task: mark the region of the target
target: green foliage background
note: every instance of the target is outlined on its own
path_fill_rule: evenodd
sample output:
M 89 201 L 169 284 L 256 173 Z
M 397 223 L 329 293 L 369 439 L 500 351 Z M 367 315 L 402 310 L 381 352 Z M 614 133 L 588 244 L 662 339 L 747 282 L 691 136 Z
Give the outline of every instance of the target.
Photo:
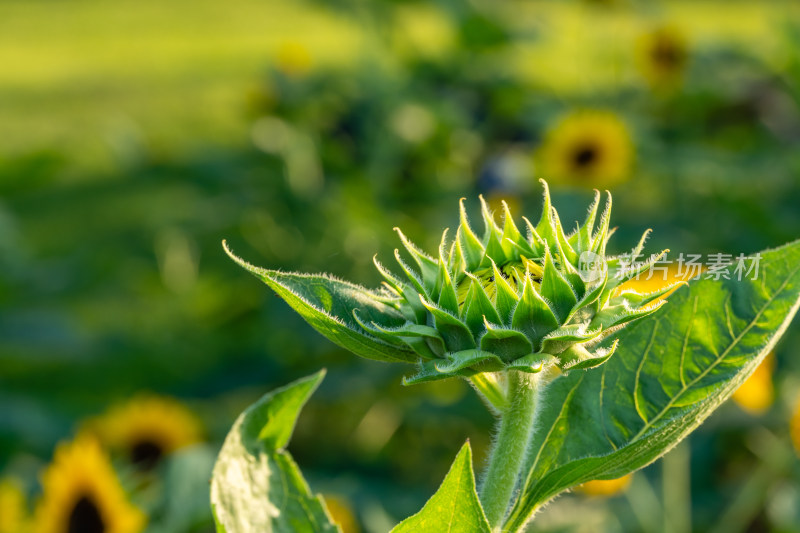
M 749 253 L 796 239 L 800 231 L 800 11 L 792 2 L 562 2 L 498 3 L 495 7 L 456 2 L 302 3 L 250 1 L 68 3 L 12 0 L 0 4 L 0 276 L 0 472 L 24 479 L 32 499 L 37 494 L 36 475 L 58 441 L 69 438 L 80 421 L 143 389 L 179 397 L 201 416 L 207 429 L 208 451 L 215 451 L 240 411 L 266 391 L 326 366 L 329 374 L 300 417 L 290 450 L 316 491 L 343 496 L 366 531 L 377 531 L 416 511 L 440 483 L 465 438 L 470 438 L 477 466 L 483 462 L 492 418 L 463 382 L 401 387 L 402 367 L 358 361 L 310 330 L 285 304 L 227 259 L 219 245 L 223 238 L 252 263 L 290 270 L 325 271 L 374 286 L 373 253 L 387 259 L 398 242 L 391 228 L 398 225 L 417 243 L 434 250 L 442 227 L 454 227 L 457 198 L 507 197 L 534 221 L 539 215 L 538 172 L 514 170 L 533 156 L 553 121 L 572 108 L 609 108 L 626 122 L 637 157 L 627 180 L 613 187 L 618 242 L 632 242 L 649 226 L 655 230 L 649 245 L 679 253 Z M 797 327 L 793 325 L 777 349 L 776 402 L 764 416 L 754 416 L 726 403 L 671 460 L 686 463 L 688 481 L 664 475 L 659 463 L 638 474 L 628 495 L 601 501 L 570 494 L 547 509 L 538 528 L 572 530 L 575 505 L 607 531 L 680 531 L 658 501 L 691 507 L 692 528 L 705 532 L 724 517 L 741 530 L 796 531 L 800 522 L 800 473 L 788 439 L 788 420 L 800 391 Z M 651 26 L 669 22 L 688 36 L 689 61 L 680 87 L 667 93 L 651 90 L 634 65 L 636 39 Z M 564 223 L 582 217 L 590 189 L 551 184 Z M 399 110 L 420 110 L 434 126 L 422 142 L 410 141 L 393 128 Z M 209 528 L 210 514 L 194 528 Z

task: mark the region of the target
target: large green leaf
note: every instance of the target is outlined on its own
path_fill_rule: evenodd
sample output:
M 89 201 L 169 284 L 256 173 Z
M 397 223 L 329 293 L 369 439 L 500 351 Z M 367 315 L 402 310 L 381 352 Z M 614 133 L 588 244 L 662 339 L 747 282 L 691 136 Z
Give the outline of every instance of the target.
M 290 455 L 283 450 L 290 438 L 299 412 L 324 376 L 324 370 L 267 394 L 241 414 L 226 438 L 214 468 L 211 484 L 211 501 L 219 533 L 332 533 L 341 531 L 331 520 L 320 497 L 313 495 Z
M 747 378 L 776 343 L 800 305 L 800 240 L 778 249 L 762 252 L 758 279 L 700 280 L 674 294 L 667 305 L 651 319 L 642 321 L 621 332 L 618 352 L 601 367 L 584 372 L 574 372 L 554 380 L 545 391 L 527 461 L 529 474 L 520 497 L 506 522 L 505 530 L 514 531 L 521 527 L 540 506 L 565 489 L 592 479 L 612 479 L 649 464 L 667 451 L 695 428 Z
M 465 443 L 456 458 L 440 487 L 425 505 L 420 512 L 408 518 L 395 527 L 391 533 L 489 533 L 490 529 L 476 492 L 472 461 L 471 449 L 469 443 Z
M 358 310 L 361 318 L 367 323 L 374 322 L 380 326 L 394 328 L 406 322 L 400 312 L 383 302 L 384 298 L 362 287 L 322 274 L 310 274 L 288 273 L 256 267 L 234 254 L 223 241 L 226 253 L 241 266 L 262 280 L 282 298 L 316 330 L 338 345 L 360 356 L 370 359 L 393 362 L 417 362 L 419 357 L 414 351 L 385 343 L 364 331 L 354 318 L 353 311 Z

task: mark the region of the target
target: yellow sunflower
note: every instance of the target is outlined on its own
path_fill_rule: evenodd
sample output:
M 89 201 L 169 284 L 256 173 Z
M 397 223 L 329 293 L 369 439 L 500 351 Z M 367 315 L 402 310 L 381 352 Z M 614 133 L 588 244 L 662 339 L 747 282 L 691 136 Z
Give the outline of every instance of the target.
M 15 481 L 11 479 L 0 479 L 0 533 L 20 533 L 26 530 L 25 525 L 26 520 L 25 497 L 20 485 Z
M 34 513 L 34 533 L 138 533 L 144 528 L 146 520 L 144 514 L 129 503 L 108 458 L 96 440 L 84 435 L 72 442 L 59 445 L 56 450 L 53 461 L 43 474 L 42 479 L 43 495 Z
M 774 401 L 774 388 L 772 378 L 775 365 L 775 358 L 773 353 L 769 353 L 750 377 L 736 390 L 732 396 L 735 403 L 744 410 L 754 415 L 760 415 L 767 411 Z
M 83 429 L 98 438 L 100 442 L 112 450 L 126 454 L 130 461 L 145 470 L 153 468 L 165 456 L 182 447 L 201 441 L 201 429 L 199 421 L 187 408 L 174 399 L 151 395 L 141 395 L 125 403 L 112 407 L 103 415 L 87 422 Z
M 628 474 L 620 478 L 609 480 L 596 480 L 590 481 L 576 487 L 577 491 L 590 496 L 599 496 L 608 497 L 616 495 L 627 489 L 631 482 L 632 474 Z
M 677 29 L 671 26 L 661 26 L 641 36 L 637 42 L 636 51 L 636 62 L 641 73 L 650 86 L 655 89 L 666 90 L 673 89 L 681 83 L 689 58 L 688 44 L 684 35 Z
M 608 188 L 625 180 L 629 175 L 633 161 L 634 153 L 630 134 L 626 125 L 617 115 L 608 111 L 593 110 L 574 111 L 560 119 L 546 134 L 539 153 L 540 175 L 556 182 L 583 186 L 591 188 Z

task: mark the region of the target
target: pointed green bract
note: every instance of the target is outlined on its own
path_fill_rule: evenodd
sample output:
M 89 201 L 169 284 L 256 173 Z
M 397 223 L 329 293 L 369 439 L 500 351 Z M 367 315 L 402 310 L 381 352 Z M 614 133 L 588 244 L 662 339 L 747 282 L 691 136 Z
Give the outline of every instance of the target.
M 457 234 L 458 245 L 462 256 L 467 264 L 467 268 L 471 270 L 478 267 L 484 255 L 484 247 L 480 240 L 472 231 L 467 220 L 466 209 L 464 205 L 464 199 L 461 199 L 459 207 L 460 219 L 460 223 Z
M 544 271 L 540 290 L 542 297 L 550 303 L 555 314 L 561 324 L 566 323 L 577 303 L 577 298 L 572 288 L 563 275 L 555 266 L 550 253 L 545 253 Z
M 550 306 L 544 300 L 538 291 L 534 289 L 533 283 L 528 276 L 526 279 L 522 296 L 514 312 L 512 320 L 512 328 L 525 333 L 532 342 L 536 350 L 540 349 L 542 339 L 558 327 L 559 322 Z
M 494 277 L 495 295 L 495 306 L 500 319 L 500 323 L 506 325 L 510 325 L 514 310 L 516 307 L 519 299 L 519 295 L 515 289 L 511 286 L 494 262 L 492 262 L 492 272 Z
M 404 248 L 413 261 L 406 262 L 395 249 L 399 275 L 390 272 L 376 258 L 374 262 L 386 284 L 382 291 L 372 291 L 322 275 L 288 274 L 253 267 L 231 254 L 240 264 L 261 278 L 319 331 L 352 352 L 372 359 L 417 363 L 417 374 L 406 382 L 462 376 L 488 371 L 486 361 L 475 359 L 474 365 L 465 367 L 463 355 L 454 363 L 453 354 L 479 349 L 507 366 L 498 368 L 540 371 L 539 364 L 559 366 L 562 371 L 584 369 L 607 360 L 612 352 L 600 346 L 601 341 L 629 323 L 654 312 L 664 303 L 661 299 L 672 287 L 648 294 L 616 290 L 621 283 L 652 267 L 660 255 L 635 264 L 605 253 L 610 233 L 611 195 L 598 217 L 601 195 L 596 193 L 584 223 L 567 233 L 551 201 L 547 185 L 543 180 L 544 195 L 541 217 L 535 227 L 523 216 L 527 231 L 525 235 L 515 223 L 507 204 L 502 202 L 502 227 L 487 203 L 481 196 L 482 237 L 471 228 L 464 199 L 459 202 L 459 225 L 450 243 L 444 230 L 437 253 L 429 255 L 411 242 L 404 233 L 395 227 Z M 632 250 L 636 256 L 642 252 L 647 233 Z
M 502 369 L 504 365 L 497 355 L 492 353 L 479 350 L 467 350 L 449 354 L 447 360 L 439 360 L 434 363 L 436 370 L 442 373 L 458 372 L 475 367 L 477 365 L 486 366 L 485 370 L 494 371 Z
M 508 362 L 513 361 L 519 358 L 533 353 L 533 345 L 528 337 L 521 332 L 511 329 L 495 327 L 488 323 L 486 325 L 486 332 L 481 338 L 480 345 L 482 350 L 496 354 L 502 360 Z
M 471 276 L 472 282 L 464 306 L 464 320 L 476 339 L 484 329 L 484 320 L 488 320 L 495 323 L 500 323 L 501 320 L 496 308 L 487 295 L 479 280 Z
M 474 348 L 476 344 L 471 332 L 465 323 L 458 318 L 454 316 L 426 301 L 422 300 L 423 304 L 433 317 L 434 326 L 441 334 L 449 351 L 459 351 L 467 349 Z
M 525 242 L 525 239 L 515 224 L 511 213 L 507 203 L 502 200 L 503 214 L 503 230 L 501 242 L 504 253 L 514 259 L 519 259 L 513 255 L 521 248 L 516 244 Z
M 437 284 L 438 270 L 439 270 L 437 261 L 420 250 L 405 236 L 399 228 L 394 228 L 400 237 L 403 244 L 406 249 L 418 265 L 422 280 L 425 287 L 429 294 L 435 290 Z

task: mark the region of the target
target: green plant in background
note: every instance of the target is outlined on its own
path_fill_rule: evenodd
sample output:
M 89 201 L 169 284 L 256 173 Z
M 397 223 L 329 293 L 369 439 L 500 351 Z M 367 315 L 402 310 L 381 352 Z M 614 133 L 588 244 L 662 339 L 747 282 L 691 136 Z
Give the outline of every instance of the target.
M 544 212 L 536 227 L 526 220 L 527 237 L 518 229 L 505 206 L 503 226 L 498 226 L 485 203 L 481 203 L 485 229 L 481 239 L 470 229 L 462 201 L 461 222 L 452 243 L 448 244 L 446 230 L 436 258 L 425 254 L 398 232 L 417 268 L 409 266 L 396 250 L 396 258 L 405 278 L 397 277 L 375 261 L 386 283 L 376 292 L 326 275 L 293 274 L 256 268 L 226 249 L 233 259 L 267 283 L 319 332 L 358 355 L 375 360 L 415 363 L 418 371 L 405 384 L 455 377 L 468 378 L 499 418 L 494 447 L 477 492 L 467 444 L 437 493 L 420 512 L 397 526 L 394 531 L 520 531 L 543 504 L 568 488 L 589 480 L 618 478 L 657 459 L 701 423 L 751 373 L 785 329 L 800 301 L 800 242 L 760 254 L 758 279 L 700 279 L 674 296 L 667 309 L 657 314 L 673 284 L 647 295 L 618 285 L 650 268 L 665 252 L 639 263 L 629 260 L 641 254 L 647 233 L 628 255 L 607 255 L 611 199 L 597 222 L 599 192 L 590 208 L 586 223 L 566 235 L 545 186 Z M 284 450 L 300 408 L 321 376 L 316 375 L 266 397 L 244 414 L 227 439 L 215 471 L 211 498 L 220 527 L 226 531 L 323 531 L 334 528 Z M 278 476 L 289 476 L 291 485 L 279 485 Z M 652 320 L 637 320 L 653 313 Z

